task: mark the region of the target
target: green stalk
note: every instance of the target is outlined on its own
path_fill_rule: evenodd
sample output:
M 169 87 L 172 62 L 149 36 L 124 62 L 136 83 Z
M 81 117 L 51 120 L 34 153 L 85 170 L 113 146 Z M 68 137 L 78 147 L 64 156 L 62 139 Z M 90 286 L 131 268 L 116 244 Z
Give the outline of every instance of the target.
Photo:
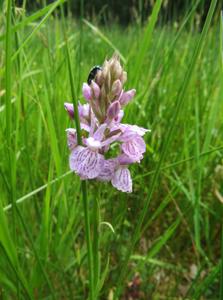
M 6 101 L 6 134 L 8 146 L 9 148 L 11 144 L 11 9 L 12 5 L 11 0 L 8 0 L 7 11 L 7 16 L 6 35 L 6 63 L 5 67 L 6 87 L 6 97 L 5 95 Z
M 98 296 L 98 289 L 100 274 L 100 252 L 99 254 L 100 236 L 99 228 L 100 220 L 100 212 L 99 201 L 100 197 L 98 195 L 93 201 L 93 241 L 92 245 L 93 255 L 93 259 L 94 279 L 94 286 L 97 287 L 95 297 L 96 300 Z
M 220 19 L 220 82 L 223 83 L 223 12 L 221 12 Z M 221 241 L 221 269 L 220 286 L 220 300 L 223 300 L 223 221 L 222 224 Z M 221 95 L 223 94 L 222 90 L 223 92 L 222 83 L 221 86 Z
M 17 153 L 17 149 L 19 136 L 19 130 L 20 110 L 20 103 L 19 101 L 22 88 L 21 88 L 17 94 L 18 94 L 18 99 L 17 104 L 18 102 L 17 111 L 18 111 L 16 115 L 16 122 L 15 132 L 16 132 L 15 136 L 14 148 L 14 153 Z M 22 57 L 18 56 L 17 61 L 17 69 L 19 76 L 19 81 L 17 82 L 21 82 L 21 58 Z M 13 159 L 13 175 L 14 181 L 13 185 L 15 189 L 16 175 L 16 159 Z M 17 286 L 17 296 L 18 300 L 21 299 L 21 289 L 19 280 L 18 279 L 16 284 Z M 16 19 L 15 4 L 15 0 L 14 0 L 12 6 L 13 6 L 12 21 L 14 25 L 16 22 L 15 17 Z M 15 35 L 15 48 L 16 46 L 16 49 L 19 44 L 18 37 L 18 32 L 16 32 Z M 13 202 L 13 206 L 16 205 L 16 196 L 14 192 Z M 15 238 L 15 245 L 18 245 L 18 240 L 17 242 Z M 15 217 L 15 214 L 13 214 L 13 217 Z M 15 223 L 17 223 L 16 220 Z
M 11 115 L 12 117 L 11 108 L 11 77 L 12 63 L 11 58 L 12 46 L 11 31 L 12 23 L 11 25 L 12 13 L 12 1 L 8 0 L 7 5 L 7 14 L 6 35 L 6 62 L 5 69 L 6 91 L 5 99 L 6 103 L 6 128 L 7 150 L 9 162 L 9 166 L 10 182 L 11 193 L 10 193 L 13 211 L 13 215 L 12 220 L 13 225 L 14 237 L 16 236 L 15 231 L 15 214 L 14 203 L 15 197 L 14 193 L 13 174 L 13 164 L 12 151 L 11 146 L 12 148 L 11 137 Z
M 196 161 L 196 178 L 197 178 L 195 194 L 194 197 L 195 197 L 194 202 L 194 225 L 195 241 L 197 249 L 200 250 L 201 247 L 200 242 L 200 203 L 201 199 L 200 195 L 201 189 L 201 172 L 200 151 L 200 138 L 199 127 L 200 123 L 199 112 L 199 99 L 197 98 L 195 102 L 195 124 L 196 128 L 195 132 L 196 136 L 196 155 L 195 153 Z
M 87 182 L 85 179 L 83 182 L 82 180 L 82 184 L 83 204 L 84 211 L 85 227 L 86 234 L 87 250 L 88 261 L 89 273 L 89 285 L 90 291 L 89 298 L 90 300 L 94 300 L 95 299 L 94 292 L 94 266 L 93 257 L 91 240 L 90 231 L 90 226 L 89 209 L 89 205 L 87 197 Z
M 5 97 L 6 105 L 6 131 L 7 149 L 9 165 L 10 189 L 10 195 L 12 207 L 12 218 L 13 238 L 15 245 L 16 250 L 18 244 L 16 236 L 16 178 L 16 162 L 15 155 L 12 150 L 12 143 L 11 136 L 12 132 L 11 125 L 12 118 L 11 97 L 11 87 L 12 61 L 11 57 L 12 49 L 12 1 L 8 0 L 7 5 L 7 15 L 6 20 L 7 18 L 6 31 L 6 63 L 5 67 L 6 93 L 6 99 Z M 20 290 L 19 281 L 17 281 L 17 298 L 20 299 Z M 18 264 L 16 264 L 16 268 L 19 268 Z

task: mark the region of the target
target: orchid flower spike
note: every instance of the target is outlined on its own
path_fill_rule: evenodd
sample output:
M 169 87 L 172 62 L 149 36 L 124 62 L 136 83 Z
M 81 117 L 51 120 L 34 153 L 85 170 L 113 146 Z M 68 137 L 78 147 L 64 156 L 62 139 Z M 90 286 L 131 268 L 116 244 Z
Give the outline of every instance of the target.
M 124 113 L 123 109 L 135 96 L 136 90 L 132 89 L 127 91 L 124 90 L 124 85 L 127 79 L 127 73 L 123 70 L 119 58 L 116 54 L 110 59 L 105 61 L 102 67 L 94 67 L 89 75 L 87 83 L 83 83 L 82 91 L 84 99 L 88 102 L 85 104 L 78 104 L 78 112 L 82 136 L 82 144 L 78 146 L 77 131 L 73 128 L 66 129 L 67 135 L 67 142 L 70 153 L 69 161 L 70 169 L 79 175 L 82 180 L 93 179 L 105 182 L 110 182 L 117 190 L 128 193 L 132 192 L 132 180 L 129 166 L 134 163 L 140 163 L 146 150 L 146 144 L 143 137 L 149 130 L 135 125 L 121 123 Z M 72 103 L 65 103 L 64 105 L 70 118 L 74 119 L 74 108 Z M 111 157 L 109 150 L 111 146 L 116 150 L 116 156 Z

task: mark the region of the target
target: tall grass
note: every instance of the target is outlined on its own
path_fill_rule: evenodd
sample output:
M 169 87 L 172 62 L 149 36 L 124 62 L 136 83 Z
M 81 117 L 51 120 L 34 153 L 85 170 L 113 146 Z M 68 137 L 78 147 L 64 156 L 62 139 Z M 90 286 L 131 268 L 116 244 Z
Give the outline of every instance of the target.
M 20 16 L 9 0 L 6 7 L 6 15 L 0 15 L 2 29 L 0 35 L 0 136 L 1 140 L 0 183 L 0 295 L 4 299 L 89 299 L 125 299 L 129 299 L 138 275 L 141 283 L 134 287 L 141 293 L 141 299 L 217 299 L 222 296 L 222 240 L 222 142 L 222 29 L 211 20 L 217 1 L 213 0 L 204 27 L 196 26 L 196 11 L 199 1 L 192 5 L 180 23 L 156 25 L 162 1 L 157 1 L 145 29 L 135 24 L 123 29 L 114 23 L 108 26 L 98 26 L 89 20 L 83 20 L 82 28 L 73 18 L 61 16 L 64 0 L 59 0 L 29 15 L 24 10 Z M 83 101 L 80 84 L 85 81 L 92 65 L 101 64 L 105 58 L 111 56 L 115 49 L 120 54 L 122 63 L 128 72 L 127 88 L 137 87 L 137 95 L 126 111 L 124 122 L 146 127 L 152 130 L 146 137 L 147 151 L 143 161 L 131 169 L 134 185 L 133 194 L 120 194 L 109 184 L 88 181 L 88 199 L 85 184 L 69 171 L 65 129 L 80 125 L 69 120 L 63 106 L 63 102 Z M 82 205 L 82 190 L 84 194 L 84 211 Z

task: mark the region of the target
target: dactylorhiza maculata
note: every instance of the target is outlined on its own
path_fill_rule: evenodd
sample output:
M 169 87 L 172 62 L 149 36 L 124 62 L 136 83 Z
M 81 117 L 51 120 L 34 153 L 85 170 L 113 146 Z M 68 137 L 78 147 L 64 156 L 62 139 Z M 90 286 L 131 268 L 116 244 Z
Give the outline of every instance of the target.
M 129 166 L 134 163 L 140 163 L 146 150 L 146 145 L 142 137 L 148 130 L 139 126 L 121 123 L 124 113 L 123 109 L 133 98 L 135 94 L 135 89 L 124 91 L 123 86 L 127 79 L 127 74 L 123 69 L 118 58 L 115 54 L 110 60 L 106 60 L 101 69 L 98 70 L 93 80 L 88 80 L 89 84 L 83 83 L 83 95 L 87 103 L 85 104 L 78 104 L 78 111 L 82 136 L 82 145 L 77 145 L 77 131 L 73 128 L 66 129 L 67 135 L 68 146 L 70 150 L 69 164 L 71 169 L 82 179 L 92 179 L 110 182 L 117 189 L 123 192 L 132 192 L 132 181 Z M 71 118 L 74 118 L 74 108 L 72 103 L 65 103 L 65 108 Z

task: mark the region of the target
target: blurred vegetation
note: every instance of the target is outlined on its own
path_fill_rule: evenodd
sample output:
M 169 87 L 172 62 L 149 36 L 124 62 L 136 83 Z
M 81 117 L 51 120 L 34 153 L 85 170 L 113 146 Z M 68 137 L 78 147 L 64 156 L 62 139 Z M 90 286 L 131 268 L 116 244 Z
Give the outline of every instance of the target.
M 84 0 L 84 17 L 104 24 L 109 23 L 118 23 L 123 25 L 127 25 L 132 22 L 136 21 L 142 24 L 145 23 L 152 10 L 156 0 L 124 0 L 120 1 L 114 0 Z M 198 2 L 197 0 L 164 0 L 159 16 L 159 18 L 162 23 L 166 23 L 174 21 L 180 21 L 188 10 L 190 8 Z M 195 17 L 197 21 L 202 25 L 206 16 L 211 0 L 201 0 L 198 5 Z M 67 14 L 72 15 L 79 19 L 80 14 L 80 9 L 82 0 L 75 0 L 73 1 L 68 1 L 64 6 Z M 27 1 L 27 10 L 35 10 L 40 8 L 47 4 L 52 3 L 52 0 L 35 0 L 31 1 Z M 24 0 L 16 0 L 16 5 L 21 6 Z M 218 6 L 220 11 L 221 4 L 219 0 Z

